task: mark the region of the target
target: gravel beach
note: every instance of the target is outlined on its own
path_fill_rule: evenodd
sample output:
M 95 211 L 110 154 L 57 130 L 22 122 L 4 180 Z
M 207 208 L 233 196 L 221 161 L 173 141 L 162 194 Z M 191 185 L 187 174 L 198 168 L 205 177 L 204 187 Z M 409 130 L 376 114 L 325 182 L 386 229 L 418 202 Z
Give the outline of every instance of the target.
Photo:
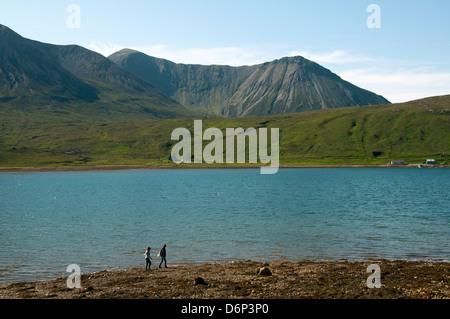
M 381 261 L 353 262 L 346 261 L 330 262 L 302 261 L 276 261 L 265 263 L 250 261 L 236 261 L 195 265 L 183 264 L 160 269 L 156 267 L 146 272 L 145 267 L 122 270 L 107 270 L 94 273 L 81 275 L 81 288 L 67 288 L 67 277 L 37 282 L 7 284 L 0 286 L 0 299 L 173 299 L 450 299 L 450 262 L 400 261 Z M 380 288 L 367 288 L 367 280 L 372 274 L 366 270 L 371 263 L 380 266 Z

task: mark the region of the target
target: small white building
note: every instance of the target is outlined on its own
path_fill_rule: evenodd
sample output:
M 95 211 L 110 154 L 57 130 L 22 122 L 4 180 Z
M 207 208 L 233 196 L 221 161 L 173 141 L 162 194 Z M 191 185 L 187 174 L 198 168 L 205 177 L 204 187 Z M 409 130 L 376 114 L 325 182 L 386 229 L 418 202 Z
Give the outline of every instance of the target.
M 435 159 L 427 159 L 426 162 L 426 164 L 436 164 L 436 163 Z

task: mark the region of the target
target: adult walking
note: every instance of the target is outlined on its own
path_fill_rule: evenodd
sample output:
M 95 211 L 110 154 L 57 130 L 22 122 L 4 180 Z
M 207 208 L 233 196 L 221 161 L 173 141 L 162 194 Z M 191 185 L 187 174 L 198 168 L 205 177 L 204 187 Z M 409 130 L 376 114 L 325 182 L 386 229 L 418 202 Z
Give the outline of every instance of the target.
M 160 258 L 161 256 L 161 261 L 159 267 L 160 269 L 162 264 L 164 261 L 165 267 L 166 268 L 167 268 L 166 255 L 166 245 L 165 243 L 159 253 Z
M 151 247 L 147 247 L 147 251 L 146 249 L 144 256 L 145 254 L 146 266 L 146 270 L 151 270 L 151 259 L 152 259 L 150 255 Z

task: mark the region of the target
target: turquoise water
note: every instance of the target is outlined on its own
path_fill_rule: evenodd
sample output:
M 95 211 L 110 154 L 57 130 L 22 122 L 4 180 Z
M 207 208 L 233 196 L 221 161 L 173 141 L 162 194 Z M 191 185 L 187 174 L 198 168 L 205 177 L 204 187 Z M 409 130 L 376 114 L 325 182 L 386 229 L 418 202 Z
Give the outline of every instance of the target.
M 448 260 L 450 249 L 450 169 L 362 169 L 343 169 L 283 169 L 273 175 L 259 175 L 259 169 L 152 170 L 93 172 L 73 172 L 0 174 L 0 283 L 38 280 L 70 275 L 65 271 L 69 264 L 79 264 L 82 273 L 140 265 L 144 267 L 144 251 L 147 246 L 154 248 L 153 265 L 158 264 L 157 251 L 167 243 L 168 264 L 252 259 L 262 261 L 281 259 L 352 260 L 383 259 L 432 260 Z

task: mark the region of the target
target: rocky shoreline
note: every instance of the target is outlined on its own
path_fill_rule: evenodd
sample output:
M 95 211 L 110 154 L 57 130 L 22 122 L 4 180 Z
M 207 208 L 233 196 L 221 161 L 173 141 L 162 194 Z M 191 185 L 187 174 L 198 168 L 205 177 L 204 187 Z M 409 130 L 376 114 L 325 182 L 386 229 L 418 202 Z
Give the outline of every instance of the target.
M 266 263 L 247 261 L 212 263 L 197 265 L 169 265 L 169 268 L 154 268 L 147 272 L 144 267 L 122 270 L 104 271 L 81 275 L 81 288 L 67 288 L 67 278 L 60 278 L 36 282 L 7 284 L 0 286 L 0 299 L 450 299 L 450 262 L 404 261 L 381 261 L 353 262 L 346 261 L 328 262 L 304 261 L 277 261 Z M 371 263 L 380 266 L 380 288 L 367 288 L 367 280 L 372 274 L 366 270 Z

